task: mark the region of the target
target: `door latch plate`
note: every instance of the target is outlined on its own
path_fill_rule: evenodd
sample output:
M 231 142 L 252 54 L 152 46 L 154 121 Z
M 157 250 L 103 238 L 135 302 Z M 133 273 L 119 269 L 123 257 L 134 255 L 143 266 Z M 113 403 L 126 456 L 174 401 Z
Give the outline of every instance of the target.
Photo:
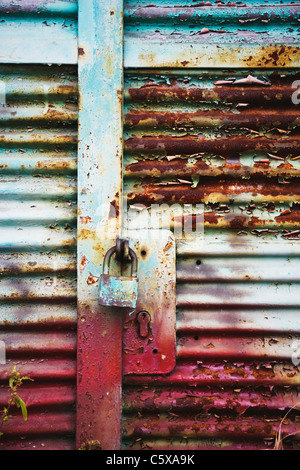
M 176 362 L 176 259 L 175 240 L 171 231 L 164 230 L 131 230 L 127 235 L 130 241 L 130 245 L 134 250 L 138 258 L 138 273 L 139 285 L 136 309 L 126 309 L 124 322 L 123 343 L 123 374 L 167 374 L 174 369 Z M 146 330 L 142 329 L 138 317 L 140 312 L 148 312 L 149 318 Z

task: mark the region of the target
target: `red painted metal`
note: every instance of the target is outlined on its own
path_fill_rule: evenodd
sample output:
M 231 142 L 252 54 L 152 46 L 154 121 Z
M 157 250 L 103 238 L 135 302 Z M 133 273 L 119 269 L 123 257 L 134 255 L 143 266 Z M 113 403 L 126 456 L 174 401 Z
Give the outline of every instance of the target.
M 175 242 L 173 235 L 169 231 L 159 232 L 149 230 L 135 231 L 137 239 L 133 245 L 139 259 L 139 268 L 138 272 L 139 286 L 136 309 L 129 308 L 124 311 L 123 348 L 123 374 L 165 374 L 171 372 L 176 364 L 176 276 L 175 267 L 176 263 Z M 147 324 L 141 322 L 140 313 L 146 311 L 146 316 L 142 313 L 142 319 L 147 319 Z
M 120 445 L 121 384 L 120 378 L 122 373 L 121 365 L 122 361 L 122 352 L 120 346 L 122 342 L 122 316 L 120 310 L 109 307 L 99 307 L 97 300 L 93 305 L 79 305 L 78 312 L 78 320 L 81 325 L 78 336 L 77 391 L 77 424 L 78 428 L 77 448 L 112 449 L 118 449 Z

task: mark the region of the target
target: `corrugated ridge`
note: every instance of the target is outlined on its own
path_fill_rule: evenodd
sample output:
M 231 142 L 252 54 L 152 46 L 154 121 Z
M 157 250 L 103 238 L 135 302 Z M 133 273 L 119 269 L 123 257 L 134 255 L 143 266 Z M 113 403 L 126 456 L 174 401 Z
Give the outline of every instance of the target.
M 77 70 L 71 67 L 13 66 L 1 66 L 0 77 L 8 92 L 0 112 L 2 149 L 0 153 L 1 168 L 0 183 L 0 204 L 1 208 L 0 227 L 1 236 L 0 273 L 0 338 L 5 344 L 7 363 L 0 366 L 0 409 L 8 399 L 8 380 L 14 365 L 21 375 L 32 377 L 33 382 L 25 381 L 19 392 L 28 409 L 28 421 L 24 421 L 18 409 L 13 410 L 13 416 L 2 428 L 1 449 L 74 449 L 75 420 L 76 328 L 77 321 L 76 296 L 77 155 Z M 31 2 L 27 8 L 37 6 L 37 2 Z
M 225 5 L 220 2 L 200 2 L 189 5 L 185 2 L 177 2 L 172 5 L 173 1 L 165 2 L 158 2 L 150 4 L 144 2 L 134 5 L 130 2 L 125 2 L 125 18 L 128 25 L 137 22 L 155 26 L 168 26 L 168 21 L 172 24 L 176 23 L 180 25 L 182 29 L 213 24 L 216 31 L 219 25 L 225 27 L 226 23 L 237 24 L 242 27 L 244 23 L 252 23 L 253 29 L 260 26 L 266 28 L 269 22 L 281 22 L 292 21 L 296 19 L 299 12 L 297 4 L 281 4 L 278 2 L 272 2 L 272 4 L 265 4 L 253 5 L 253 2 L 248 2 L 240 5 L 233 3 Z M 259 25 L 259 20 L 264 20 Z M 203 30 L 202 34 L 206 34 Z
M 248 417 L 240 418 L 238 422 L 234 417 L 221 417 L 215 414 L 198 413 L 198 426 L 195 426 L 195 415 L 186 414 L 183 416 L 172 417 L 168 414 L 164 415 L 161 412 L 159 423 L 151 417 L 144 416 L 142 424 L 138 418 L 132 417 L 128 418 L 124 426 L 125 437 L 128 439 L 133 437 L 135 440 L 142 439 L 146 432 L 148 439 L 155 439 L 158 444 L 161 439 L 184 439 L 187 443 L 191 439 L 192 441 L 210 439 L 218 444 L 213 446 L 216 449 L 220 440 L 224 440 L 225 445 L 228 440 L 233 442 L 247 434 L 247 440 L 262 441 L 270 441 L 275 438 L 280 423 L 280 419 L 272 419 Z M 299 426 L 290 419 L 286 419 L 284 428 L 287 435 L 292 435 L 298 432 Z M 240 445 L 238 441 L 236 448 Z M 141 440 L 139 445 L 141 449 Z M 267 444 L 265 444 L 265 449 L 267 448 Z

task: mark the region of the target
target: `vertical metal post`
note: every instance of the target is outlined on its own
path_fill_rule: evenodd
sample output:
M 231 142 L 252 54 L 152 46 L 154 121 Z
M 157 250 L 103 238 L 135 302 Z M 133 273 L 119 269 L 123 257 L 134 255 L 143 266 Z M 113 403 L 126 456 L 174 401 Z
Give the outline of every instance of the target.
M 123 63 L 123 0 L 79 0 L 79 89 L 80 95 L 78 163 L 79 171 L 78 194 L 78 306 L 77 397 L 77 448 L 94 448 L 114 450 L 120 447 L 121 392 L 122 364 L 121 366 L 122 317 L 119 311 L 98 306 L 98 290 L 103 258 L 112 243 L 120 234 L 120 203 L 122 194 L 122 103 Z

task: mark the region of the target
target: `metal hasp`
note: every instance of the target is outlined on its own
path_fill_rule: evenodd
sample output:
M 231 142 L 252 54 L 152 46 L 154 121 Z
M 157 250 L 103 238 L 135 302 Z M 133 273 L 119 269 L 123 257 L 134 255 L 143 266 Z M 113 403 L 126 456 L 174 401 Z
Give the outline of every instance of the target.
M 137 268 L 138 266 L 137 257 L 134 251 L 130 248 L 128 248 L 131 268 L 130 276 L 122 276 L 122 269 L 125 261 L 123 258 L 120 263 L 122 267 L 121 270 L 121 276 L 117 275 L 111 275 L 109 271 L 112 255 L 117 253 L 117 245 L 108 250 L 104 258 L 103 267 L 103 272 L 100 277 L 99 300 L 99 304 L 103 306 L 126 307 L 130 307 L 135 308 L 138 291 L 138 285 Z
M 138 258 L 138 270 L 139 286 L 136 306 L 134 310 L 126 309 L 125 313 L 123 335 L 123 374 L 166 374 L 172 371 L 176 364 L 176 260 L 175 241 L 172 233 L 167 230 L 145 230 L 135 230 L 130 236 L 131 243 Z

